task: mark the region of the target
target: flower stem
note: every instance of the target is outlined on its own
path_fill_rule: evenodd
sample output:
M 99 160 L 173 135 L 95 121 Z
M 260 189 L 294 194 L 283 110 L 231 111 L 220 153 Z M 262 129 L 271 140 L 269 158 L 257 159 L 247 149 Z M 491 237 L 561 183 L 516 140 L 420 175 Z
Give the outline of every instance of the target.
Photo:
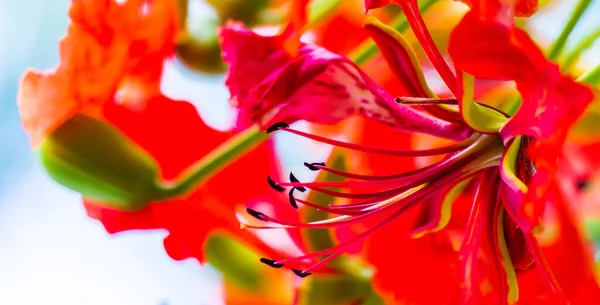
M 567 40 L 575 27 L 588 7 L 592 0 L 580 0 L 575 9 L 571 14 L 565 26 L 557 39 L 550 48 L 548 55 L 549 59 L 554 60 L 558 58 L 564 49 Z
M 371 59 L 379 50 L 377 46 L 372 39 L 368 39 L 363 42 L 350 53 L 348 57 L 358 65 L 362 65 Z M 403 32 L 409 28 L 409 24 L 404 14 L 399 14 L 396 18 L 392 20 L 390 25 L 398 31 Z M 420 11 L 422 14 L 429 10 L 437 0 L 425 0 L 421 2 Z
M 268 138 L 267 134 L 256 126 L 252 126 L 234 136 L 216 148 L 199 160 L 190 166 L 173 184 L 163 186 L 162 199 L 170 198 L 184 195 L 190 191 L 197 185 L 205 181 L 211 177 L 221 169 L 227 166 L 237 159 L 256 147 Z
M 563 57 L 561 68 L 563 71 L 567 71 L 573 64 L 575 64 L 583 52 L 591 47 L 596 40 L 600 37 L 600 26 L 586 36 L 577 43 L 574 49 Z

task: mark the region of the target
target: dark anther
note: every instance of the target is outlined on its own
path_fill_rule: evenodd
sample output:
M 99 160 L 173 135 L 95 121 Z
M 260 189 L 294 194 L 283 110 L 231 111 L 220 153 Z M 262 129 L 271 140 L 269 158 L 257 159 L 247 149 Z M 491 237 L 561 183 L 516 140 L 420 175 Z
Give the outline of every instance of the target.
M 268 180 L 268 185 L 269 183 L 270 187 L 279 192 L 284 192 L 286 189 L 283 187 L 279 185 L 269 176 L 267 176 Z
M 315 165 L 325 166 L 325 164 L 324 162 L 312 163 L 304 162 L 304 166 L 306 166 L 309 170 L 313 171 L 317 171 L 320 169 Z
M 292 183 L 300 183 L 300 181 L 294 176 L 292 172 L 290 172 L 290 174 L 289 178 Z M 303 192 L 307 191 L 306 190 L 306 188 L 302 186 L 297 186 L 295 187 L 298 191 Z
M 312 274 L 312 273 L 309 272 L 305 272 L 301 270 L 292 268 L 290 269 L 299 277 L 304 278 Z
M 287 123 L 283 122 L 277 122 L 269 127 L 266 132 L 268 134 L 281 129 L 282 128 L 289 128 L 289 126 Z
M 260 212 L 253 210 L 249 208 L 246 209 L 246 210 L 248 214 L 259 220 L 264 221 L 268 221 L 268 219 L 266 215 Z
M 277 264 L 275 260 L 271 260 L 266 258 L 261 258 L 260 261 L 261 262 L 271 267 L 276 268 L 280 268 L 284 266 L 284 264 Z
M 294 197 L 293 193 L 295 189 L 296 188 L 292 188 L 289 193 L 289 201 L 292 207 L 296 209 L 298 209 L 298 206 Z
M 588 185 L 588 181 L 585 179 L 581 179 L 576 182 L 576 186 L 577 190 L 582 191 L 586 189 Z

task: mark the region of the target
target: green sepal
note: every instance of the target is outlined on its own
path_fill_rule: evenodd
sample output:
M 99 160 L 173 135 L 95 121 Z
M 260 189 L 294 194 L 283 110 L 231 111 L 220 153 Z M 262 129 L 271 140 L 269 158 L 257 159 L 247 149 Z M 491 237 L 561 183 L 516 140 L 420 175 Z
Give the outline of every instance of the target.
M 267 277 L 263 276 L 269 267 L 259 263 L 260 256 L 243 243 L 223 233 L 224 234 L 212 234 L 207 240 L 204 248 L 205 252 L 206 261 L 223 275 L 224 279 L 239 287 L 249 291 L 262 291 L 268 287 Z
M 504 182 L 508 184 L 511 188 L 520 190 L 523 194 L 527 193 L 528 189 L 527 185 L 523 181 L 517 177 L 516 169 L 516 165 L 518 156 L 520 149 L 522 140 L 522 136 L 517 136 L 509 145 L 502 159 L 500 167 L 500 173 L 502 177 Z
M 499 112 L 479 104 L 473 100 L 474 96 L 474 78 L 470 75 L 462 72 L 462 95 L 459 101 L 459 108 L 464 120 L 470 127 L 479 132 L 491 134 L 498 133 L 501 128 L 508 122 L 508 118 Z
M 106 205 L 120 210 L 133 211 L 141 209 L 154 199 L 159 198 L 163 192 L 158 179 L 158 165 L 151 155 L 128 139 L 125 135 L 109 124 L 83 114 L 77 114 L 72 116 L 46 137 L 41 143 L 36 152 L 41 164 L 50 177 L 58 183 L 91 199 L 101 202 Z

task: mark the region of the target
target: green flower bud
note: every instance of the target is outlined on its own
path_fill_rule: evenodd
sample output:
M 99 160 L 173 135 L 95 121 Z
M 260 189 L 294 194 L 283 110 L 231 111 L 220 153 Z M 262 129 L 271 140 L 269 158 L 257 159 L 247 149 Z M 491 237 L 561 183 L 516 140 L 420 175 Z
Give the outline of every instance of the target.
M 164 191 L 159 182 L 158 165 L 151 155 L 130 140 L 114 127 L 106 123 L 83 114 L 76 114 L 63 123 L 43 140 L 36 153 L 43 167 L 50 177 L 60 184 L 89 198 L 120 210 L 133 211 L 141 209 L 153 200 L 160 198 Z

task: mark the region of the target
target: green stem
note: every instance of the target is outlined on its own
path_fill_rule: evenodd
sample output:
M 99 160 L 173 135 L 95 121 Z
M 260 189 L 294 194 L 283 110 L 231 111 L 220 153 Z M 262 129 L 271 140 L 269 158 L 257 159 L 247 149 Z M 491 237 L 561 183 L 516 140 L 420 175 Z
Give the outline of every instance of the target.
M 575 9 L 571 14 L 566 25 L 563 29 L 559 36 L 552 46 L 550 47 L 548 55 L 549 59 L 554 60 L 558 58 L 564 49 L 567 40 L 575 27 L 588 7 L 592 0 L 580 0 Z
M 243 131 L 226 141 L 189 167 L 174 184 L 163 187 L 162 198 L 170 198 L 180 196 L 185 194 L 192 190 L 197 185 L 207 180 L 220 170 L 250 151 L 266 140 L 269 136 L 257 127 L 253 126 Z
M 599 84 L 600 84 L 600 63 L 580 77 L 577 81 L 588 84 L 589 85 L 595 86 Z
M 358 65 L 361 65 L 365 63 L 378 53 L 379 49 L 372 39 L 367 39 L 352 51 L 348 56 L 348 57 Z M 409 25 L 404 14 L 401 14 L 392 20 L 390 25 L 398 31 L 402 32 L 406 31 L 409 27 Z M 420 12 L 423 14 L 429 10 L 437 0 L 425 0 L 421 2 L 420 8 Z
M 566 55 L 565 55 L 561 65 L 562 70 L 567 71 L 574 64 L 575 64 L 583 52 L 591 47 L 596 40 L 600 37 L 600 27 L 598 27 L 578 42 L 573 50 Z

